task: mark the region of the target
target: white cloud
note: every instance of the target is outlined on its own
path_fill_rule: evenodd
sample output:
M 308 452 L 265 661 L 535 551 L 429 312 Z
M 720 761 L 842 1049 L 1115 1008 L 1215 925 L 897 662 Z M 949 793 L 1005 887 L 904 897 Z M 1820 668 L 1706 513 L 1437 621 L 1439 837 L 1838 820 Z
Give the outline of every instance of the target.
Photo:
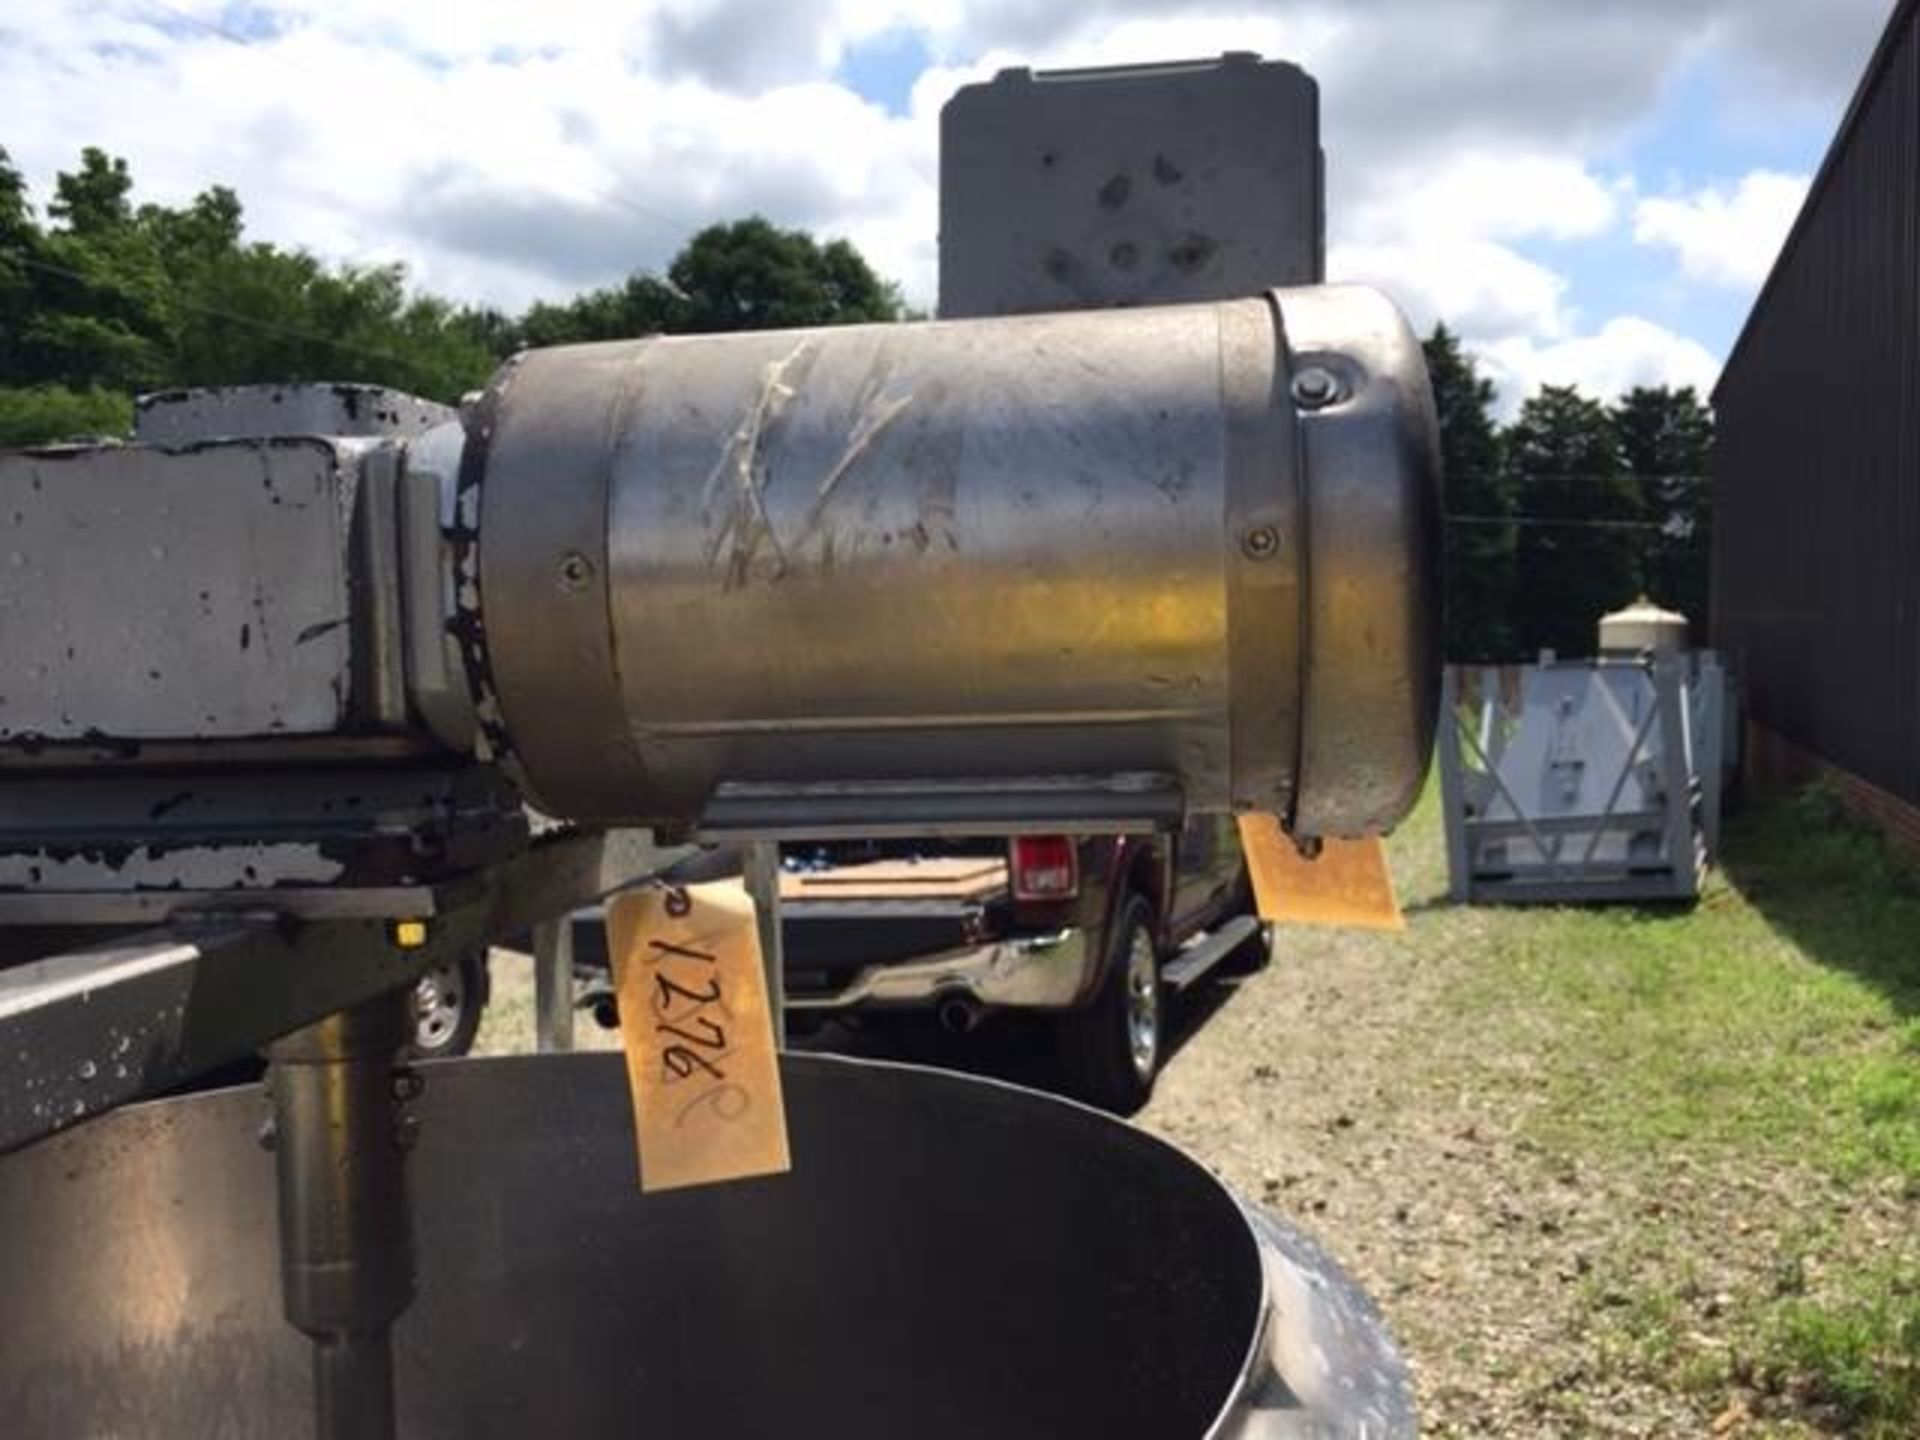
M 211 182 L 238 189 L 254 235 L 353 262 L 405 259 L 422 285 L 508 308 L 662 265 L 700 224 L 753 211 L 852 240 L 920 305 L 934 295 L 938 108 L 956 87 L 1002 67 L 1109 64 L 1250 49 L 1298 60 L 1321 81 L 1334 273 L 1381 283 L 1424 324 L 1446 318 L 1512 387 L 1561 375 L 1602 390 L 1618 378 L 1699 380 L 1706 351 L 1645 319 L 1604 320 L 1553 266 L 1551 246 L 1609 240 L 1629 207 L 1637 239 L 1674 248 L 1689 278 L 1717 280 L 1756 263 L 1736 252 L 1756 201 L 1746 186 L 1639 201 L 1615 162 L 1681 69 L 1707 55 L 1778 84 L 1837 103 L 1883 18 L 1884 0 L 1827 0 L 1812 46 L 1804 0 L 1617 0 L 1596 7 L 1507 0 L 819 0 L 644 0 L 612 6 L 601 0 L 470 0 L 451 24 L 443 8 L 382 0 L 41 0 L 0 4 L 1 137 L 42 197 L 85 142 L 128 156 L 143 198 L 178 202 Z M 936 57 L 902 116 L 863 101 L 831 77 L 854 45 L 905 29 Z
M 1595 398 L 1612 399 L 1637 386 L 1693 386 L 1704 395 L 1716 381 L 1721 367 L 1715 357 L 1697 342 L 1638 316 L 1611 318 L 1597 333 L 1543 344 L 1518 336 L 1485 347 L 1480 355 L 1485 371 L 1500 390 L 1502 413 L 1510 416 L 1522 398 L 1541 385 L 1573 385 Z
M 1563 240 L 1593 237 L 1610 227 L 1618 211 L 1614 191 L 1578 160 L 1566 155 L 1532 154 L 1511 146 L 1506 151 L 1465 151 L 1410 172 L 1399 169 L 1376 175 L 1358 212 L 1342 217 L 1341 224 L 1359 233 L 1387 230 L 1410 236 L 1512 240 L 1536 237 Z
M 355 263 L 406 259 L 420 284 L 509 308 L 662 265 L 701 224 L 759 210 L 781 222 L 853 239 L 877 266 L 923 298 L 933 291 L 935 131 L 931 116 L 893 117 L 844 88 L 817 78 L 743 93 L 632 66 L 620 50 L 621 33 L 590 31 L 595 12 L 584 6 L 550 50 L 478 53 L 471 32 L 446 54 L 415 53 L 428 36 L 405 31 L 385 49 L 348 36 L 336 23 L 297 23 L 245 45 L 189 25 L 172 33 L 122 17 L 110 48 L 91 49 L 56 27 L 23 46 L 0 32 L 0 92 L 8 96 L 5 142 L 43 199 L 85 142 L 129 157 L 141 198 L 177 202 L 212 182 L 233 185 L 246 204 L 251 233 Z M 528 38 L 502 19 L 497 38 L 514 44 Z
M 1714 184 L 1689 195 L 1645 198 L 1637 204 L 1634 227 L 1635 239 L 1642 244 L 1672 249 L 1687 277 L 1723 286 L 1750 289 L 1764 281 L 1807 195 L 1809 177 L 1756 169 L 1730 189 Z
M 1333 247 L 1327 260 L 1330 279 L 1372 284 L 1392 295 L 1423 334 L 1439 321 L 1476 342 L 1516 336 L 1554 337 L 1562 334 L 1568 325 L 1563 303 L 1568 284 L 1560 275 L 1504 246 L 1483 240 L 1442 238 L 1430 240 L 1405 239 L 1381 244 L 1342 244 Z

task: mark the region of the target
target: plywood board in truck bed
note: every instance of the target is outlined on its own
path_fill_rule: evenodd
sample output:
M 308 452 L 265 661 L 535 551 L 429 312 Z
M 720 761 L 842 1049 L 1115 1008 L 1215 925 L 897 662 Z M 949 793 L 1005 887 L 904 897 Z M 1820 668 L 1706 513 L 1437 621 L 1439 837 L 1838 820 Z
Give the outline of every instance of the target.
M 889 859 L 803 872 L 782 872 L 779 892 L 783 901 L 882 899 L 984 899 L 1004 890 L 1009 882 L 1005 859 L 989 856 L 958 856 L 911 860 Z

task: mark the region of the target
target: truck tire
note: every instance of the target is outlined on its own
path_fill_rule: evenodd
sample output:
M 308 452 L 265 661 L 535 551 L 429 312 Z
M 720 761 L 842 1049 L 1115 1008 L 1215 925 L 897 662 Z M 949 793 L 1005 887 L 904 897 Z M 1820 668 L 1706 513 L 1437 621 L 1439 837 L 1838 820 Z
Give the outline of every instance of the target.
M 463 1056 L 469 1051 L 477 1035 L 490 990 L 487 952 L 482 949 L 436 964 L 419 978 L 412 993 L 414 1029 L 408 1048 L 409 1057 L 420 1061 Z
M 1131 1115 L 1146 1104 L 1165 1053 L 1165 1017 L 1152 905 L 1145 897 L 1137 894 L 1127 896 L 1112 928 L 1106 975 L 1099 992 L 1086 1007 L 1063 1014 L 1057 1025 L 1063 1076 L 1071 1093 L 1093 1105 L 1119 1115 Z

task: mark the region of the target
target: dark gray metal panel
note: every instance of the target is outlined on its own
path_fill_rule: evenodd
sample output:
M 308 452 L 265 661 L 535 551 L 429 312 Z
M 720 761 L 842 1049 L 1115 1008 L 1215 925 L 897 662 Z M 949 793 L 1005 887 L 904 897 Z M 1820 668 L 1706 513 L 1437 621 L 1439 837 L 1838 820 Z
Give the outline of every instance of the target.
M 284 439 L 168 449 L 60 449 L 0 454 L 0 513 L 7 532 L 7 562 L 0 569 L 0 671 L 0 742 L 28 748 L 50 740 L 238 737 L 328 733 L 343 726 L 351 693 L 347 532 L 358 465 L 326 440 Z
M 494 769 L 464 765 L 348 768 L 336 765 L 278 773 L 268 785 L 246 770 L 85 777 L 30 773 L 8 778 L 0 811 L 0 924 L 151 919 L 225 895 L 228 902 L 297 905 L 287 891 L 337 886 L 341 902 L 366 896 L 366 887 L 406 887 L 468 871 L 524 849 L 529 826 L 518 795 Z
M 1007 70 L 988 83 L 962 88 L 943 110 L 941 143 L 940 314 L 955 317 L 1236 298 L 1279 286 L 1313 285 L 1324 279 L 1324 209 L 1317 84 L 1296 66 L 1234 53 L 1214 60 L 1115 68 L 1042 72 Z
M 1907 801 L 1920 802 L 1920 162 L 1920 60 L 1913 2 L 1900 6 L 1804 211 L 1715 393 L 1719 424 L 1715 469 L 1713 626 L 1716 645 L 1741 675 L 1753 718 L 1803 747 Z

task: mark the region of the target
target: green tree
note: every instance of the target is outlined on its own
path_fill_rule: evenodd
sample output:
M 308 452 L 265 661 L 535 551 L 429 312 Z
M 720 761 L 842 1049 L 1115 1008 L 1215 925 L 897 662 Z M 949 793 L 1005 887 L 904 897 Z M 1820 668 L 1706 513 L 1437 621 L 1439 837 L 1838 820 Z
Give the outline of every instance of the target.
M 669 277 L 688 305 L 684 323 L 677 328 L 698 332 L 750 330 L 897 320 L 902 305 L 897 290 L 881 281 L 848 242 L 836 239 L 823 246 L 804 230 L 780 230 L 760 216 L 710 227 L 695 235 L 669 267 Z
M 37 235 L 24 179 L 4 146 L 0 146 L 0 245 L 18 245 Z
M 0 448 L 20 447 L 87 438 L 123 436 L 131 426 L 132 400 L 124 393 L 96 388 L 77 391 L 55 386 L 0 388 Z
M 705 229 L 676 257 L 668 277 L 643 275 L 563 304 L 537 305 L 519 320 L 412 291 L 402 266 L 332 267 L 305 251 L 247 240 L 243 202 L 230 188 L 212 185 L 183 206 L 135 204 L 135 184 L 126 161 L 89 146 L 76 169 L 57 176 L 46 227 L 37 222 L 23 179 L 0 148 L 0 443 L 23 444 L 120 429 L 136 391 L 176 386 L 342 380 L 382 383 L 448 402 L 484 382 L 500 360 L 520 345 L 614 338 L 648 333 L 893 319 L 900 299 L 843 240 L 821 245 L 804 232 L 780 230 L 757 218 Z
M 39 230 L 28 202 L 26 184 L 4 147 L 0 147 L 0 386 L 15 384 L 25 378 L 22 336 L 31 315 L 33 303 L 33 273 L 28 266 L 39 244 Z
M 209 261 L 238 248 L 244 231 L 244 211 L 237 194 L 225 186 L 214 186 L 196 196 L 186 207 L 175 209 L 152 205 L 141 205 L 136 219 L 166 255 L 175 270 L 196 260 Z
M 1705 640 L 1708 619 L 1711 500 L 1708 467 L 1713 437 L 1713 416 L 1692 388 L 1642 387 L 1630 391 L 1613 407 L 1612 416 L 1626 467 L 1639 481 L 1657 530 L 1649 532 L 1644 554 L 1646 591 L 1658 602 L 1687 614 L 1697 638 Z
M 167 317 L 175 298 L 157 254 L 133 231 L 78 233 L 69 231 L 47 234 L 33 263 L 33 302 L 19 339 L 24 380 L 82 389 L 98 386 L 129 391 L 165 382 Z
M 70 233 L 81 235 L 103 234 L 126 228 L 133 218 L 130 196 L 133 184 L 126 160 L 110 156 L 95 146 L 83 148 L 81 168 L 74 172 L 62 172 L 56 176 L 55 196 L 48 213 Z
M 620 285 L 588 291 L 564 303 L 535 303 L 519 321 L 518 339 L 528 347 L 622 339 L 689 329 L 688 300 L 669 283 L 650 275 L 636 274 Z
M 1564 656 L 1590 655 L 1595 647 L 1595 624 L 1603 613 L 1633 600 L 1643 582 L 1642 550 L 1651 513 L 1635 480 L 1628 474 L 1612 417 L 1604 406 L 1569 387 L 1546 386 L 1528 400 L 1504 438 L 1507 465 L 1517 503 L 1516 592 L 1512 613 L 1516 643 L 1526 655 L 1548 648 Z
M 483 383 L 501 357 L 487 332 L 466 319 L 469 313 L 434 297 L 409 294 L 401 266 L 330 268 L 306 252 L 250 243 L 186 261 L 172 256 L 181 277 L 166 384 L 183 385 L 349 380 L 386 384 L 446 402 Z
M 1447 519 L 1444 530 L 1445 655 L 1454 661 L 1487 661 L 1508 658 L 1514 644 L 1509 615 L 1513 599 L 1516 534 L 1510 481 L 1501 464 L 1501 446 L 1492 415 L 1494 389 L 1463 350 L 1457 336 L 1441 323 L 1423 343 L 1439 421 Z
M 837 239 L 822 245 L 804 230 L 783 230 L 756 216 L 703 229 L 673 258 L 665 278 L 637 273 L 621 285 L 589 291 L 566 303 L 535 305 L 521 321 L 521 339 L 533 346 L 633 337 L 656 333 L 699 333 L 895 321 L 904 315 L 898 288 L 880 279 L 849 242 Z
M 131 202 L 132 179 L 125 160 L 87 146 L 79 170 L 59 173 L 48 213 L 57 224 L 40 236 L 31 261 L 33 301 L 19 336 L 22 380 L 80 391 L 96 387 L 130 391 L 156 382 L 165 370 L 167 316 L 174 290 L 151 236 L 136 219 Z

